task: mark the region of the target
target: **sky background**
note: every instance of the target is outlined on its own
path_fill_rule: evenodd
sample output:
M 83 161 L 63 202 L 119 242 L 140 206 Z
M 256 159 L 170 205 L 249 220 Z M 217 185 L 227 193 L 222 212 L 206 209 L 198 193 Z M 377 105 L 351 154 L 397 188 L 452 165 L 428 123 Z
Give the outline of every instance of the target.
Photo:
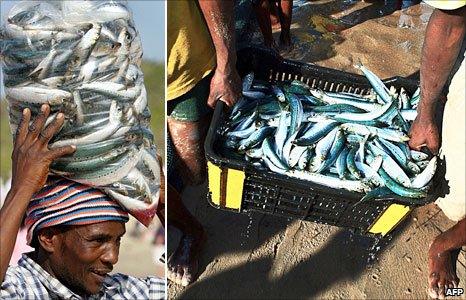
M 159 0 L 147 0 L 141 1 L 129 0 L 128 3 L 133 13 L 133 17 L 137 28 L 140 34 L 143 45 L 144 56 L 142 57 L 145 59 L 164 62 L 165 48 L 165 1 Z M 13 5 L 20 1 L 4 0 L 0 0 L 0 6 L 1 24 L 3 24 L 6 15 Z

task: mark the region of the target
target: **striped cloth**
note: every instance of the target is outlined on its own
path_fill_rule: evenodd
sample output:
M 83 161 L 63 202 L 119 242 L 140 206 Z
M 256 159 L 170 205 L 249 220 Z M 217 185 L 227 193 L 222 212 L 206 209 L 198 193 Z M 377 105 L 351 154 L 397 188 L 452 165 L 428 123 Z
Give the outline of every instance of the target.
M 43 228 L 59 225 L 83 225 L 96 223 L 106 221 L 114 221 L 127 222 L 129 218 L 127 212 L 116 202 L 100 190 L 60 177 L 51 177 L 43 188 L 35 195 L 27 207 L 25 223 L 27 230 L 27 242 L 30 246 L 33 237 L 36 232 Z
M 26 254 L 23 254 L 22 258 L 18 261 L 18 266 L 10 266 L 7 270 L 5 277 L 0 289 L 0 299 L 53 299 L 92 300 L 143 299 L 149 299 L 153 300 L 166 299 L 165 294 L 165 280 L 152 276 L 141 278 L 137 278 L 119 273 L 108 275 L 105 279 L 99 293 L 88 297 L 83 297 L 76 294 L 47 272 Z

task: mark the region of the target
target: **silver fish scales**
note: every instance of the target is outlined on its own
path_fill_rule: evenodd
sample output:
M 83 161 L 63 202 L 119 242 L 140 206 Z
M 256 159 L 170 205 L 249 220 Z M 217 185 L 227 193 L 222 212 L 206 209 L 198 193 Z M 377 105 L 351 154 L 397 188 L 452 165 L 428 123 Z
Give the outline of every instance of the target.
M 409 95 L 405 88 L 386 87 L 380 79 L 361 64 L 359 68 L 364 72 L 373 88 L 367 96 L 348 93 L 327 93 L 321 90 L 312 89 L 304 85 L 300 86 L 296 81 L 275 83 L 269 91 L 263 88 L 264 99 L 256 98 L 256 102 L 265 99 L 271 104 L 276 101 L 275 110 L 269 112 L 267 116 L 257 113 L 257 105 L 248 105 L 248 99 L 243 99 L 241 105 L 242 115 L 237 114 L 227 122 L 227 129 L 223 132 L 224 136 L 239 136 L 239 131 L 234 127 L 228 127 L 229 123 L 241 123 L 246 117 L 254 115 L 254 122 L 250 122 L 242 129 L 241 138 L 237 138 L 234 144 L 230 143 L 228 147 L 236 151 L 233 157 L 246 156 L 240 147 L 250 136 L 268 126 L 276 129 L 269 135 L 253 137 L 256 144 L 262 142 L 257 138 L 263 138 L 263 157 L 250 155 L 244 160 L 261 170 L 265 168 L 283 175 L 313 182 L 333 188 L 340 188 L 361 193 L 368 193 L 372 191 L 377 195 L 382 190 L 385 196 L 387 188 L 392 194 L 410 198 L 414 201 L 425 196 L 436 169 L 436 157 L 430 157 L 424 153 L 412 152 L 416 155 L 406 155 L 408 139 L 406 128 L 403 124 L 410 126 L 415 114 L 409 99 L 417 95 Z M 248 87 L 248 93 L 255 93 L 254 86 L 260 86 L 253 81 Z M 419 164 L 419 160 L 428 159 L 432 162 Z M 319 100 L 314 102 L 306 101 L 311 97 Z M 381 140 L 384 147 L 375 147 L 374 143 L 380 146 Z M 307 159 L 298 166 L 297 161 Z M 254 76 L 249 72 L 248 80 Z M 378 98 L 380 103 L 373 102 Z M 233 107 L 234 112 L 240 109 Z M 304 114 L 300 113 L 304 106 Z
M 71 144 L 78 145 L 75 155 L 58 161 L 51 166 L 51 171 L 66 177 L 104 189 L 131 212 L 136 211 L 135 216 L 147 226 L 150 222 L 158 202 L 160 182 L 159 173 L 152 176 L 134 176 L 146 171 L 143 167 L 152 172 L 160 172 L 159 162 L 149 155 L 155 148 L 148 124 L 149 112 L 147 106 L 147 97 L 141 69 L 141 42 L 133 21 L 131 12 L 125 1 L 24 1 L 16 4 L 9 13 L 6 22 L 0 30 L 0 50 L 5 81 L 5 90 L 10 112 L 10 128 L 14 131 L 19 122 L 18 113 L 27 106 L 33 112 L 38 111 L 40 106 L 45 103 L 51 106 L 51 116 L 61 110 L 65 115 L 65 125 L 50 146 L 57 147 Z M 127 192 L 123 189 L 132 185 Z M 127 180 L 136 178 L 132 183 Z

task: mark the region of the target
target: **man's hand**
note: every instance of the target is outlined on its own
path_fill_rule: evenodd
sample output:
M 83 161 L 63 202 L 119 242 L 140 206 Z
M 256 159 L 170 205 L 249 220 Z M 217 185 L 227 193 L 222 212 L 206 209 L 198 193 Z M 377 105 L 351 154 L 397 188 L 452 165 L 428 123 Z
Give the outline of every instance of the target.
M 439 149 L 440 145 L 440 141 L 439 130 L 437 125 L 434 120 L 424 121 L 418 116 L 413 123 L 409 134 L 410 138 L 409 144 L 410 148 L 414 149 L 419 151 L 425 145 L 434 155 L 438 154 Z
M 420 78 L 421 98 L 417 109 L 418 115 L 412 126 L 410 133 L 411 139 L 408 145 L 414 149 L 419 149 L 425 145 L 432 153 L 437 154 L 439 149 L 440 143 L 439 130 L 435 118 L 437 107 L 437 103 L 441 98 L 442 90 L 453 68 L 455 62 L 459 55 L 466 30 L 465 22 L 466 20 L 466 7 L 450 11 L 434 10 L 428 23 L 422 52 L 420 72 Z
M 235 1 L 227 0 L 205 1 L 198 0 L 198 3 L 207 25 L 216 51 L 216 69 L 211 81 L 210 89 L 210 93 L 207 104 L 213 108 L 218 100 L 225 102 L 230 108 L 241 97 L 241 81 L 236 70 L 236 54 L 234 24 L 234 12 Z
M 241 96 L 241 80 L 234 66 L 231 70 L 226 71 L 226 72 L 217 68 L 212 78 L 210 86 L 210 92 L 208 100 L 208 105 L 213 108 L 214 108 L 217 101 L 220 100 L 226 103 L 230 108 L 238 101 Z
M 17 129 L 12 156 L 12 183 L 11 188 L 6 197 L 4 204 L 0 210 L 0 243 L 1 247 L 0 258 L 0 283 L 3 283 L 5 276 L 15 243 L 17 234 L 28 205 L 34 193 L 43 187 L 46 181 L 50 165 L 53 160 L 67 154 L 71 154 L 75 151 L 75 147 L 69 146 L 48 150 L 48 144 L 50 140 L 60 129 L 64 121 L 64 115 L 60 112 L 54 121 L 44 129 L 43 129 L 51 108 L 47 105 L 43 105 L 39 114 L 30 127 L 31 111 L 28 109 L 24 109 L 20 123 Z
M 31 113 L 29 109 L 24 109 L 21 121 L 18 127 L 14 143 L 14 147 L 12 155 L 12 191 L 19 190 L 27 191 L 32 195 L 42 188 L 46 182 L 50 165 L 52 161 L 64 155 L 71 154 L 76 150 L 75 146 L 67 146 L 54 149 L 49 149 L 48 144 L 50 140 L 60 129 L 64 121 L 64 115 L 61 113 L 57 114 L 56 119 L 44 129 L 45 122 L 50 113 L 50 107 L 44 104 L 41 108 L 41 112 L 29 127 Z

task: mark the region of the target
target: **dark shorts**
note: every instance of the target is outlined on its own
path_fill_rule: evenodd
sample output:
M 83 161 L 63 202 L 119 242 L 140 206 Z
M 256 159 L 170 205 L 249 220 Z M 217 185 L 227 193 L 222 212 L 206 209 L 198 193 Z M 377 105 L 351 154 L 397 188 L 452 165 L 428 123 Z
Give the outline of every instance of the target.
M 194 122 L 199 121 L 203 117 L 211 113 L 212 109 L 207 105 L 207 102 L 210 90 L 210 84 L 212 75 L 208 75 L 196 84 L 190 91 L 179 97 L 172 100 L 168 101 L 167 106 L 167 115 L 177 120 L 182 121 L 187 121 Z

